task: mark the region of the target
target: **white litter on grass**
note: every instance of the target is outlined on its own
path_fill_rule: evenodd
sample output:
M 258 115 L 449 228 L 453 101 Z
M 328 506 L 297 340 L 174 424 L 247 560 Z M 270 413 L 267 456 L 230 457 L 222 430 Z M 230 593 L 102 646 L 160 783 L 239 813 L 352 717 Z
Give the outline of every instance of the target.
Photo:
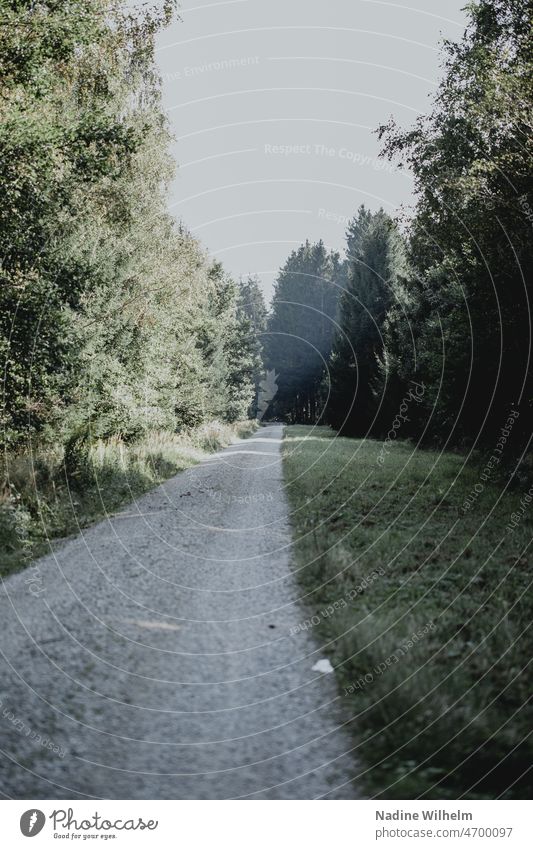
M 312 671 L 315 671 L 323 673 L 331 673 L 335 671 L 330 662 L 329 659 L 321 659 L 312 667 Z

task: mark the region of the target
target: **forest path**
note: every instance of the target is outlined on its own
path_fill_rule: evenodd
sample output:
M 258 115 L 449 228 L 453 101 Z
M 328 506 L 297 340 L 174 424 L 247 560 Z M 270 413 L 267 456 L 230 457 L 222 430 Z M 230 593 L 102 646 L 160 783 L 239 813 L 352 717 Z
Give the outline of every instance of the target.
M 310 632 L 290 633 L 308 614 L 299 603 L 297 585 L 289 567 L 290 531 L 281 467 L 282 425 L 271 425 L 176 476 L 109 519 L 86 530 L 24 571 L 5 579 L 0 597 L 0 618 L 3 636 L 0 664 L 0 791 L 9 798 L 291 798 L 354 798 L 352 740 L 340 723 L 335 676 L 311 671 L 322 655 Z

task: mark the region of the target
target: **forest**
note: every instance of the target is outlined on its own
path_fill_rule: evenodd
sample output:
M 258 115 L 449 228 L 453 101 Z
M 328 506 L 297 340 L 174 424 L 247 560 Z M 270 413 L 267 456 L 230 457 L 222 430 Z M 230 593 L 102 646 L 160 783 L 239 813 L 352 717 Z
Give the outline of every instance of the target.
M 339 788 L 351 798 L 516 798 L 531 786 L 530 665 L 531 590 L 530 582 L 533 404 L 530 301 L 533 252 L 531 0 L 477 0 L 468 5 L 465 35 L 441 47 L 440 82 L 427 112 L 405 129 L 386 117 L 375 130 L 383 163 L 407 170 L 414 178 L 413 204 L 399 211 L 353 203 L 341 252 L 299 230 L 267 304 L 259 275 L 233 275 L 168 207 L 176 164 L 156 54 L 158 38 L 177 14 L 177 0 L 137 5 L 119 0 L 0 0 L 0 181 L 3 191 L 0 234 L 0 556 L 8 668 L 2 692 L 21 722 L 68 744 L 65 764 L 31 754 L 29 736 L 4 722 L 0 728 L 6 798 L 38 799 L 76 791 L 78 798 L 205 798 L 208 793 L 230 798 L 323 798 Z M 339 751 L 351 757 L 347 781 L 314 783 L 319 771 L 340 759 Z M 339 730 L 353 736 L 328 752 Z M 334 718 L 341 698 L 349 721 Z
M 167 190 L 175 166 L 169 151 L 171 137 L 161 103 L 161 82 L 154 63 L 155 37 L 175 13 L 175 3 L 166 1 L 161 9 L 134 13 L 110 0 L 30 3 L 3 2 L 0 55 L 2 81 L 0 147 L 0 179 L 2 187 L 0 322 L 2 479 L 0 507 L 0 537 L 3 548 L 15 553 L 31 546 L 39 513 L 45 524 L 44 535 L 67 532 L 68 488 L 84 497 L 96 470 L 115 479 L 126 473 L 111 501 L 133 496 L 137 485 L 143 488 L 183 466 L 183 446 L 175 434 L 189 434 L 190 450 L 215 444 L 227 425 L 253 418 L 261 363 L 258 337 L 266 310 L 256 280 L 234 281 L 189 232 L 167 212 Z M 218 425 L 204 433 L 197 430 L 214 421 Z M 86 504 L 91 518 L 96 506 Z
M 409 392 L 418 386 L 417 399 L 402 422 L 402 435 L 423 443 L 488 447 L 494 443 L 512 410 L 519 414 L 512 440 L 516 451 L 526 450 L 532 429 L 532 401 L 530 301 L 532 264 L 531 163 L 532 98 L 531 4 L 522 0 L 483 0 L 468 7 L 469 23 L 462 41 L 443 45 L 444 73 L 430 112 L 405 131 L 391 121 L 376 129 L 382 141 L 382 156 L 412 170 L 415 180 L 416 202 L 411 216 L 359 208 L 347 228 L 344 258 L 327 252 L 323 244 L 305 245 L 290 255 L 277 280 L 265 344 L 267 364 L 279 374 L 279 389 L 271 413 L 290 423 L 326 423 L 348 436 L 384 438 Z
M 28 529 L 42 512 L 48 532 L 65 532 L 62 499 L 69 486 L 83 490 L 97 466 L 111 474 L 117 455 L 145 487 L 176 469 L 177 436 L 215 445 L 218 436 L 194 435 L 214 421 L 218 431 L 258 418 L 305 424 L 327 424 L 347 436 L 385 437 L 409 393 L 418 393 L 402 423 L 402 436 L 433 444 L 490 446 L 513 410 L 518 414 L 512 438 L 517 451 L 526 451 L 533 422 L 529 301 L 532 264 L 530 191 L 531 105 L 530 4 L 519 0 L 483 0 L 469 7 L 469 24 L 461 42 L 444 44 L 444 73 L 430 112 L 405 131 L 390 121 L 377 129 L 384 159 L 392 158 L 415 175 L 416 203 L 411 216 L 359 207 L 347 228 L 344 255 L 309 241 L 293 251 L 280 271 L 268 312 L 257 278 L 236 281 L 167 210 L 168 189 L 175 167 L 170 153 L 171 135 L 161 102 L 161 82 L 153 55 L 156 36 L 176 12 L 172 0 L 153 10 L 133 11 L 110 0 L 28 3 L 4 1 L 1 52 L 0 178 L 2 187 L 0 322 L 2 478 L 0 534 L 9 551 L 27 545 Z M 276 389 L 258 411 L 264 370 L 276 377 Z

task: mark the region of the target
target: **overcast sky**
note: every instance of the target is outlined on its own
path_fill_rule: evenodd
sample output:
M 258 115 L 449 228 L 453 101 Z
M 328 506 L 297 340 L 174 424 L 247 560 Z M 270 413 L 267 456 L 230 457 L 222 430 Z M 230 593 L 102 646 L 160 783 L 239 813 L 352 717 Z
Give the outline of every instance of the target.
M 180 18 L 159 37 L 157 56 L 163 79 L 164 101 L 176 139 L 173 151 L 179 167 L 172 189 L 171 210 L 235 276 L 258 274 L 269 297 L 274 279 L 288 254 L 304 240 L 322 238 L 328 246 L 342 251 L 346 222 L 363 202 L 373 210 L 381 206 L 392 213 L 412 200 L 410 175 L 377 158 L 380 144 L 373 130 L 392 115 L 405 127 L 427 109 L 440 74 L 439 43 L 443 37 L 457 40 L 464 30 L 463 0 L 413 0 L 408 4 L 370 0 L 185 0 Z

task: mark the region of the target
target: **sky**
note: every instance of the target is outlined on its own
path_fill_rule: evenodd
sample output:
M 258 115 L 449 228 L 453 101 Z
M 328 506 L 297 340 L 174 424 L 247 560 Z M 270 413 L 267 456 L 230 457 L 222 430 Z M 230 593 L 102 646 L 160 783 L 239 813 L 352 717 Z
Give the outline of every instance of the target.
M 411 174 L 378 157 L 380 144 L 374 129 L 394 117 L 399 126 L 408 127 L 419 114 L 428 112 L 441 71 L 439 44 L 443 38 L 459 40 L 465 27 L 464 0 L 411 0 L 411 5 L 377 0 L 184 0 L 179 19 L 158 36 L 156 56 L 163 82 L 163 101 L 175 139 L 172 152 L 178 164 L 169 204 L 171 213 L 183 222 L 233 276 L 258 275 L 268 299 L 275 279 L 288 254 L 306 240 L 322 239 L 328 247 L 342 252 L 346 224 L 362 203 L 374 210 L 380 207 L 393 214 L 413 203 Z

